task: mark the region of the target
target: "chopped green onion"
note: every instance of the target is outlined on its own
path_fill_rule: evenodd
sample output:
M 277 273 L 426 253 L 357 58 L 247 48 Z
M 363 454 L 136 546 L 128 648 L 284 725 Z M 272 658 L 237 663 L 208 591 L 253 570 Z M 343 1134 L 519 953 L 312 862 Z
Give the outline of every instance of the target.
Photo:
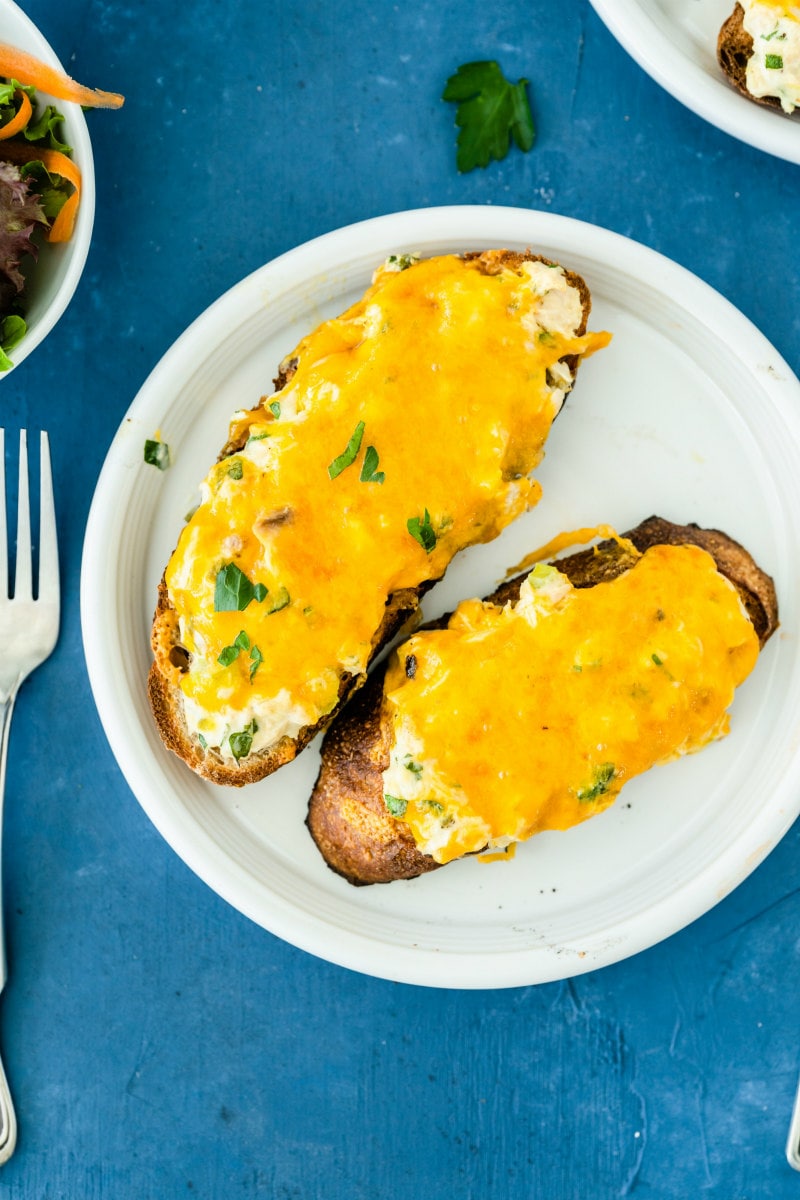
M 291 601 L 290 595 L 287 589 L 281 585 L 273 594 L 272 600 L 266 610 L 268 615 L 272 614 L 279 611 L 289 605 Z
M 615 774 L 615 765 L 611 763 L 605 763 L 595 768 L 592 783 L 589 787 L 577 789 L 577 797 L 580 803 L 591 802 L 607 792 L 610 784 Z
M 155 439 L 147 439 L 144 444 L 144 463 L 151 465 L 162 471 L 168 469 L 171 464 L 170 448 L 168 444 Z

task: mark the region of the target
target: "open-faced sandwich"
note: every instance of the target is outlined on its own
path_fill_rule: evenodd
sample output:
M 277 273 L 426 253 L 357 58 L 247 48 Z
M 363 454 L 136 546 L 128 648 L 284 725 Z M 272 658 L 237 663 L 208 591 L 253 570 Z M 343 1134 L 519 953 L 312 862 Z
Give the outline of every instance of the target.
M 717 49 L 718 60 L 728 80 L 747 98 L 792 115 L 800 106 L 800 4 L 789 0 L 740 0 L 720 30 Z
M 719 531 L 676 525 L 653 516 L 628 533 L 511 579 L 486 601 L 466 600 L 450 617 L 422 629 L 392 652 L 326 733 L 321 768 L 309 807 L 308 828 L 328 865 L 355 885 L 411 878 L 473 852 L 500 851 L 543 830 L 565 830 L 608 808 L 629 779 L 657 765 L 697 750 L 727 733 L 733 692 L 755 665 L 759 651 L 777 626 L 777 605 L 773 583 L 740 545 Z M 558 541 L 544 550 L 554 554 Z
M 217 783 L 240 785 L 262 778 L 289 760 L 332 718 L 351 691 L 363 682 L 371 660 L 417 610 L 421 596 L 464 546 L 490 540 L 539 499 L 540 487 L 530 474 L 540 461 L 551 425 L 572 386 L 580 358 L 607 343 L 608 335 L 585 332 L 591 297 L 582 278 L 534 254 L 499 250 L 429 258 L 393 257 L 378 271 L 364 297 L 340 317 L 326 321 L 301 341 L 281 365 L 275 391 L 253 409 L 235 414 L 226 446 L 202 486 L 201 502 L 184 529 L 162 579 L 154 623 L 149 696 L 165 744 L 199 774 Z

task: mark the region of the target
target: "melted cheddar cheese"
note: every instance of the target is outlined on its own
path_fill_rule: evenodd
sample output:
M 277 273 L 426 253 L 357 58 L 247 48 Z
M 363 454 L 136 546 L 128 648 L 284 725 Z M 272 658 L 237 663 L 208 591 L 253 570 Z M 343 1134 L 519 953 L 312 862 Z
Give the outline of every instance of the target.
M 744 9 L 743 26 L 753 39 L 753 51 L 746 68 L 746 85 L 749 92 L 757 98 L 773 97 L 779 100 L 784 111 L 790 115 L 800 104 L 800 4 L 785 0 L 740 0 Z
M 553 566 L 537 565 L 522 585 L 518 603 L 501 607 L 474 599 L 461 604 L 444 630 L 417 632 L 393 657 L 386 677 L 384 702 L 395 729 L 389 767 L 384 774 L 385 803 L 390 812 L 407 822 L 419 847 L 442 864 L 468 852 L 499 848 L 546 830 L 566 830 L 608 807 L 626 781 L 653 766 L 698 749 L 728 732 L 728 709 L 736 687 L 748 675 L 758 657 L 758 638 L 733 585 L 718 572 L 711 555 L 694 546 L 657 545 L 647 550 L 626 573 L 593 587 L 577 589 Z
M 293 373 L 278 393 L 233 418 L 230 440 L 243 448 L 219 461 L 204 482 L 199 506 L 184 529 L 165 576 L 181 642 L 190 655 L 188 670 L 174 675 L 182 691 L 187 725 L 203 746 L 217 748 L 224 757 L 239 759 L 315 723 L 337 704 L 343 675 L 364 675 L 390 595 L 440 577 L 455 553 L 469 544 L 489 540 L 539 499 L 540 487 L 529 475 L 540 461 L 548 431 L 573 380 L 563 356 L 588 354 L 609 341 L 608 334 L 577 334 L 583 320 L 581 296 L 561 268 L 524 260 L 510 268 L 494 251 L 472 260 L 447 255 L 420 261 L 389 260 L 359 303 L 302 339 L 290 361 Z

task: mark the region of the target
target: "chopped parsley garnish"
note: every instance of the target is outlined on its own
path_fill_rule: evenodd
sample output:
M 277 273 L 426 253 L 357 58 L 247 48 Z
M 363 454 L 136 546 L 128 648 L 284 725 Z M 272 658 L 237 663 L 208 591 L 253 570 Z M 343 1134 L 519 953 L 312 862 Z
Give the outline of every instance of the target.
M 270 615 L 281 610 L 290 604 L 291 598 L 287 589 L 281 585 L 273 594 L 271 601 L 267 608 L 267 614 Z
M 231 562 L 221 568 L 216 577 L 214 597 L 214 610 L 218 612 L 227 611 L 243 611 L 254 600 L 261 601 L 267 596 L 267 590 L 264 584 L 254 584 L 235 563 Z
M 441 99 L 458 104 L 455 121 L 460 130 L 457 141 L 457 165 L 459 172 L 465 173 L 478 166 L 485 168 L 491 159 L 501 160 L 507 155 L 512 138 L 522 151 L 531 150 L 535 137 L 535 129 L 526 89 L 529 80 L 522 78 L 515 85 L 506 80 L 497 62 L 490 60 L 464 64 L 448 79 Z
M 423 770 L 422 765 L 409 758 L 404 764 L 405 768 L 418 780 L 420 779 Z
M 201 732 L 197 734 L 199 744 L 204 751 L 208 749 L 208 745 L 207 741 Z
M 608 791 L 611 782 L 615 774 L 615 765 L 611 763 L 604 763 L 595 768 L 591 785 L 587 787 L 579 788 L 577 792 L 577 799 L 582 803 L 593 801 Z
M 270 402 L 268 406 L 275 419 L 279 419 L 281 415 L 281 405 L 279 401 L 275 400 Z
M 237 762 L 242 758 L 248 755 L 252 747 L 253 738 L 258 729 L 255 719 L 252 719 L 242 732 L 229 734 L 229 743 L 232 755 Z
M 365 425 L 363 421 L 359 421 L 350 439 L 344 452 L 335 458 L 328 468 L 328 473 L 331 480 L 335 479 L 338 475 L 354 462 L 359 452 L 364 432 Z
M 389 794 L 384 794 L 384 802 L 386 807 L 390 814 L 396 817 L 402 817 L 406 811 L 408 802 L 404 799 L 393 796 Z
M 217 660 L 223 667 L 227 667 L 233 664 L 241 651 L 245 652 L 250 651 L 250 656 L 252 660 L 257 654 L 259 663 L 262 659 L 261 654 L 257 647 L 251 647 L 250 639 L 243 629 L 237 636 L 232 644 L 223 648 Z M 251 680 L 253 673 L 251 669 Z
M 379 458 L 378 453 L 375 447 L 371 445 L 367 447 L 359 481 L 369 483 L 373 482 L 383 484 L 385 477 L 385 472 L 377 470 L 379 463 Z
M 170 448 L 168 444 L 159 440 L 151 439 L 147 439 L 144 444 L 144 463 L 151 465 L 162 471 L 168 469 L 171 464 L 171 459 Z
M 786 39 L 786 35 L 785 32 L 780 32 L 779 25 L 777 22 L 772 31 L 767 35 L 761 35 L 761 40 L 769 41 L 776 39 L 782 41 Z
M 651 656 L 652 660 L 656 666 L 663 666 L 663 661 L 659 655 L 654 652 Z
M 239 652 L 239 648 L 233 645 L 230 645 L 223 648 L 219 655 L 217 660 L 220 665 L 224 667 L 230 666 L 237 659 Z
M 237 457 L 231 459 L 227 468 L 227 475 L 236 480 L 241 480 L 243 476 L 243 467 L 242 460 Z
M 259 648 L 254 645 L 250 651 L 250 661 L 249 677 L 251 682 L 252 682 L 257 670 L 263 661 L 263 656 Z
M 781 55 L 773 54 L 767 54 L 765 58 L 765 65 L 767 69 L 780 70 L 783 68 L 783 59 Z
M 409 533 L 422 547 L 429 555 L 436 546 L 437 537 L 431 522 L 430 515 L 426 507 L 423 518 L 416 516 L 407 520 L 407 528 Z

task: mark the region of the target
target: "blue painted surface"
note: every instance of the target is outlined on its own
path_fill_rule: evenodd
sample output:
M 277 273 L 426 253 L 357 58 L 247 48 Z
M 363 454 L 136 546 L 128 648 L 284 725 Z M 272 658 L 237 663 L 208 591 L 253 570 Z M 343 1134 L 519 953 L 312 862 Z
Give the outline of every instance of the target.
M 453 203 L 512 204 L 571 215 L 632 236 L 696 271 L 757 323 L 796 369 L 800 366 L 797 191 L 800 169 L 748 148 L 695 117 L 655 85 L 617 45 L 584 0 L 474 6 L 461 0 L 331 3 L 198 0 L 191 6 L 28 0 L 25 7 L 77 78 L 127 94 L 123 111 L 89 116 L 98 176 L 98 217 L 87 269 L 69 311 L 43 345 L 0 385 L 0 410 L 5 428 L 49 426 L 53 439 L 64 583 L 63 629 L 56 653 L 24 686 L 15 717 L 8 782 L 5 879 L 11 978 L 0 1007 L 0 1036 L 22 1126 L 17 1155 L 0 1173 L 2 1200 L 210 1197 L 387 1200 L 446 1194 L 472 1200 L 529 1197 L 557 1200 L 623 1196 L 768 1200 L 798 1195 L 800 1180 L 784 1161 L 784 1141 L 800 1063 L 798 827 L 734 893 L 691 927 L 631 960 L 562 984 L 494 992 L 430 990 L 366 978 L 310 957 L 257 928 L 205 887 L 162 840 L 132 797 L 107 747 L 90 694 L 81 646 L 77 592 L 83 531 L 96 478 L 117 425 L 150 369 L 189 322 L 242 275 L 297 243 L 352 221 L 404 208 Z M 438 99 L 445 79 L 461 62 L 497 57 L 509 77 L 530 77 L 539 135 L 534 151 L 462 177 L 455 170 L 453 109 Z

